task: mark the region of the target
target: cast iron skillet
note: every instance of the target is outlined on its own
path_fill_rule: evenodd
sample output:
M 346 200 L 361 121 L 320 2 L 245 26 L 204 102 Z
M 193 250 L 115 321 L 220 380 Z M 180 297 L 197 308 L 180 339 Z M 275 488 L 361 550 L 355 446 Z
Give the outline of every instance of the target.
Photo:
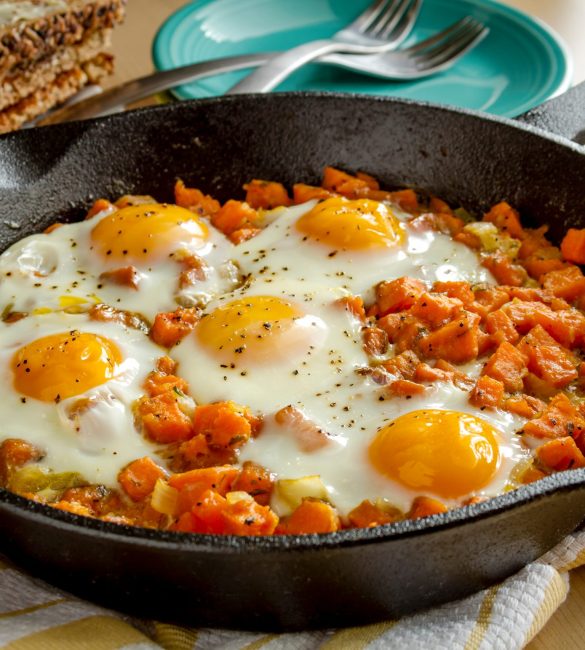
M 16 133 L 0 139 L 0 243 L 2 247 L 63 217 L 76 220 L 95 197 L 115 197 L 123 193 L 149 193 L 169 201 L 176 176 L 224 200 L 241 194 L 242 183 L 253 177 L 292 182 L 316 182 L 326 164 L 375 174 L 385 187 L 414 186 L 478 212 L 505 198 L 535 224 L 548 223 L 557 241 L 568 226 L 585 226 L 585 153 L 579 145 L 517 122 L 420 103 L 359 96 L 277 94 L 266 96 L 241 96 L 181 103 L 102 119 Z M 417 521 L 406 521 L 374 529 L 342 531 L 334 534 L 265 538 L 242 538 L 164 533 L 109 524 L 59 512 L 0 490 L 0 550 L 36 575 L 84 597 L 137 615 L 197 625 L 255 629 L 299 629 L 356 624 L 394 617 L 469 594 L 505 578 L 545 552 L 585 518 L 585 469 L 559 474 L 486 502 Z M 585 88 L 580 88 L 534 112 L 529 119 L 579 138 L 575 104 L 585 107 Z

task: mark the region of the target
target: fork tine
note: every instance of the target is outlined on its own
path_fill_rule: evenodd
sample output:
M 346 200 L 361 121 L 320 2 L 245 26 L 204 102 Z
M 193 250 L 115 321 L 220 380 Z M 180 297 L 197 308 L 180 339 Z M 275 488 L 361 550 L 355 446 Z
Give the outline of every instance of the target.
M 448 62 L 450 64 L 467 52 L 471 47 L 475 47 L 489 33 L 489 28 L 481 25 L 477 25 L 460 34 L 452 41 L 436 50 L 420 57 L 418 68 L 422 70 L 434 69 Z
M 370 25 L 384 12 L 387 11 L 389 5 L 391 5 L 397 0 L 376 0 L 367 7 L 346 29 L 355 29 L 360 32 L 367 30 Z
M 399 43 L 403 41 L 410 33 L 418 17 L 422 4 L 422 0 L 413 0 L 407 10 L 401 15 L 399 20 L 394 24 L 387 24 L 383 30 L 378 34 L 378 38 L 388 40 L 392 40 Z
M 416 54 L 434 45 L 443 43 L 446 39 L 450 38 L 461 29 L 467 27 L 468 24 L 478 24 L 477 21 L 469 16 L 467 16 L 440 32 L 412 46 L 402 50 L 403 53 L 412 54 Z
M 387 6 L 385 10 L 378 15 L 376 19 L 371 21 L 363 32 L 366 36 L 373 38 L 378 38 L 378 36 L 385 28 L 389 24 L 393 27 L 399 22 L 404 14 L 407 10 L 409 5 L 412 0 L 397 0 Z

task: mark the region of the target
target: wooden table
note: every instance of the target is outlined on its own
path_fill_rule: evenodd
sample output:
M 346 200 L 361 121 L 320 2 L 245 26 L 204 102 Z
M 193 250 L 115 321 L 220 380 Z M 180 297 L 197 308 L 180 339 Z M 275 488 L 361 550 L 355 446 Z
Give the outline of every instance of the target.
M 174 11 L 185 4 L 185 0 L 130 0 L 125 24 L 116 29 L 114 39 L 114 49 L 117 59 L 116 74 L 107 82 L 108 87 L 153 71 L 150 53 L 151 43 L 158 26 Z M 582 34 L 585 23 L 585 0 L 507 0 L 507 4 L 517 7 L 545 21 L 564 38 L 574 59 L 574 82 L 585 81 L 585 39 Z M 544 629 L 528 646 L 528 650 L 582 650 L 585 646 L 585 620 L 582 615 L 585 610 L 585 567 L 571 572 L 571 591 L 568 599 L 555 614 Z

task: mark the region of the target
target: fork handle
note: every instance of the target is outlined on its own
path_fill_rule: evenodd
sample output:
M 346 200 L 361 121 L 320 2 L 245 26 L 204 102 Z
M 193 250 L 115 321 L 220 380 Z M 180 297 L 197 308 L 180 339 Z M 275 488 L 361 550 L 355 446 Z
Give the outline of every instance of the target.
M 380 45 L 363 45 L 344 43 L 328 39 L 309 42 L 286 51 L 274 57 L 266 63 L 258 68 L 228 90 L 226 94 L 263 93 L 271 91 L 296 70 L 306 64 L 332 52 L 363 54 L 373 54 L 390 49 L 390 44 Z

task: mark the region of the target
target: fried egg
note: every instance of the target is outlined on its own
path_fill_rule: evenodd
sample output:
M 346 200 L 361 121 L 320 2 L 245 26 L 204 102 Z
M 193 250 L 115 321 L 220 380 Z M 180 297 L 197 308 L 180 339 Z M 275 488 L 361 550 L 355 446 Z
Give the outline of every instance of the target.
M 290 429 L 280 425 L 272 415 L 266 418 L 261 434 L 242 449 L 240 461 L 252 460 L 265 466 L 281 480 L 318 475 L 326 487 L 328 498 L 343 517 L 363 500 L 380 498 L 407 512 L 414 498 L 421 495 L 434 496 L 452 507 L 459 506 L 464 498 L 498 495 L 505 490 L 512 468 L 529 454 L 513 432 L 521 425 L 522 419 L 497 409 L 483 411 L 470 405 L 468 393 L 447 382 L 436 383 L 427 387 L 425 393 L 409 398 L 393 397 L 369 378 L 353 373 L 305 397 L 291 396 L 290 402 L 328 435 L 328 444 L 307 451 Z M 280 515 L 290 514 L 285 505 L 274 498 L 272 505 Z M 479 375 L 481 365 L 477 363 L 471 374 Z
M 114 486 L 119 469 L 134 459 L 144 456 L 156 458 L 154 445 L 145 440 L 135 426 L 132 405 L 144 392 L 142 386 L 147 375 L 154 367 L 162 351 L 140 331 L 130 329 L 118 324 L 91 321 L 85 314 L 50 313 L 26 318 L 12 324 L 0 324 L 0 379 L 3 397 L 0 406 L 3 438 L 23 438 L 46 452 L 40 466 L 53 472 L 77 472 L 90 482 Z
M 292 397 L 310 394 L 333 379 L 353 373 L 354 368 L 368 363 L 361 342 L 361 323 L 337 302 L 347 294 L 344 290 L 283 281 L 279 285 L 258 281 L 209 304 L 194 331 L 169 353 L 179 364 L 179 373 L 189 381 L 191 393 L 196 401 L 204 403 L 231 399 L 261 412 L 268 412 L 285 406 Z
M 234 247 L 222 234 L 194 213 L 175 205 L 149 203 L 127 206 L 112 212 L 107 210 L 83 222 L 60 226 L 49 233 L 30 236 L 15 244 L 0 256 L 0 303 L 10 310 L 29 313 L 37 309 L 52 309 L 81 308 L 97 303 L 103 303 L 130 311 L 138 312 L 149 318 L 162 311 L 170 311 L 182 306 L 205 304 L 212 296 L 232 289 L 239 282 L 238 271 L 230 261 Z
M 355 294 L 361 294 L 367 302 L 373 298 L 372 288 L 380 281 L 403 276 L 408 276 L 424 280 L 430 285 L 435 281 L 449 281 L 466 280 L 472 283 L 484 282 L 495 284 L 491 274 L 479 265 L 476 253 L 447 235 L 430 229 L 417 228 L 407 222 L 413 218 L 397 206 L 365 199 L 354 200 L 332 198 L 319 202 L 313 201 L 287 208 L 278 208 L 267 214 L 268 224 L 258 236 L 238 246 L 234 252 L 234 258 L 245 274 L 278 284 L 286 279 L 298 282 L 318 283 L 327 287 L 341 287 Z

